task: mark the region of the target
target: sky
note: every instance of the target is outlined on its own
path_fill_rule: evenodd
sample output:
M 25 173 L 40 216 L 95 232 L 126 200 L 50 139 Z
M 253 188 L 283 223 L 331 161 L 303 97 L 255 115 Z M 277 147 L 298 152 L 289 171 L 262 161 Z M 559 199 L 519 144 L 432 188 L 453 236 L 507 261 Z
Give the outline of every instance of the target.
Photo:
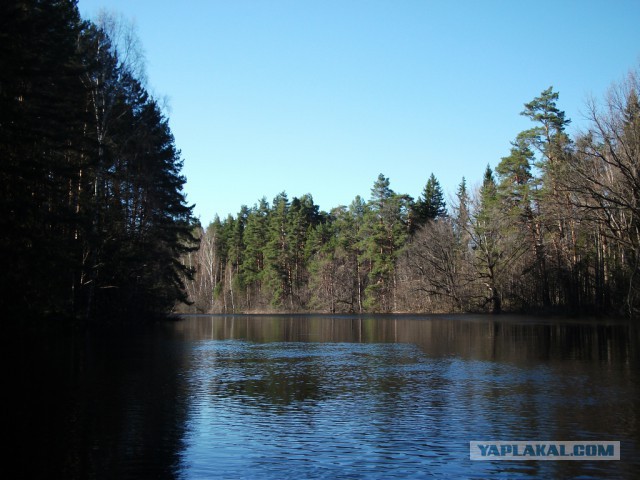
M 392 190 L 418 198 L 432 172 L 449 198 L 454 194 L 463 176 L 471 187 L 478 184 L 487 165 L 496 166 L 518 133 L 534 125 L 520 114 L 524 105 L 550 86 L 560 94 L 558 105 L 572 121 L 570 134 L 585 127 L 585 103 L 589 97 L 602 98 L 611 84 L 622 80 L 630 70 L 640 68 L 640 0 L 444 1 L 404 0 L 78 0 L 81 16 L 92 20 L 104 9 L 133 22 L 144 50 L 149 91 L 167 101 L 170 126 L 183 158 L 187 200 L 204 226 L 218 216 L 236 215 L 242 205 L 252 206 L 264 196 L 269 202 L 283 190 L 291 198 L 310 193 L 323 211 L 351 203 L 357 194 L 368 200 L 373 183 L 381 172 L 389 179 Z

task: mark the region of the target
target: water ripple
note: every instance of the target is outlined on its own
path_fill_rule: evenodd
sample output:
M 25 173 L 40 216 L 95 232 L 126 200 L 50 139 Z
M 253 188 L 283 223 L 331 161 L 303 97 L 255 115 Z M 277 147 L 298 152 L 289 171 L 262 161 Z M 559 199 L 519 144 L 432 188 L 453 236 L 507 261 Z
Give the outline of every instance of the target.
M 292 342 L 257 344 L 244 341 L 212 341 L 201 342 L 193 353 L 190 382 L 192 392 L 190 418 L 181 472 L 185 478 L 202 476 L 268 478 L 415 478 L 502 475 L 507 476 L 553 474 L 555 466 L 509 465 L 468 461 L 469 440 L 549 438 L 565 439 L 550 411 L 561 410 L 576 385 L 585 385 L 585 377 L 558 377 L 549 366 L 541 365 L 524 368 L 514 365 L 450 357 L 430 358 L 415 344 L 300 343 Z M 597 400 L 581 400 L 583 406 Z

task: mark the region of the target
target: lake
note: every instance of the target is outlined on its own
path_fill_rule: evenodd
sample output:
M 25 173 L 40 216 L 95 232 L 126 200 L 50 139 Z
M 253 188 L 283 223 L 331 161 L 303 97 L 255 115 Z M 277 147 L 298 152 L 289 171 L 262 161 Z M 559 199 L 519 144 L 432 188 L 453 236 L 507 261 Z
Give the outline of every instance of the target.
M 138 331 L 109 331 L 86 333 L 22 334 L 9 342 L 10 359 L 16 366 L 8 376 L 10 404 L 9 412 L 10 460 L 26 476 L 77 478 L 440 478 L 566 478 L 635 478 L 640 470 L 640 329 L 632 323 L 619 321 L 468 315 L 412 316 L 233 315 L 193 315 Z M 469 442 L 474 441 L 621 441 L 621 461 L 470 461 Z

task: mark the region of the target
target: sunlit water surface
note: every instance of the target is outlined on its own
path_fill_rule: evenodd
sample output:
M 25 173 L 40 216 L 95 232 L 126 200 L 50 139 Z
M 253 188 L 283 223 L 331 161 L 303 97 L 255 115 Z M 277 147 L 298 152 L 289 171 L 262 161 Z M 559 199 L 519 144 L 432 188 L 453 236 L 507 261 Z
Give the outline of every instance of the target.
M 353 478 L 565 478 L 634 478 L 640 470 L 640 342 L 638 328 L 629 323 L 482 316 L 380 317 L 283 316 L 188 316 L 177 322 L 158 325 L 152 331 L 133 334 L 86 335 L 40 346 L 38 352 L 23 352 L 20 392 L 25 395 L 21 406 L 29 416 L 23 427 L 34 431 L 25 463 L 39 456 L 49 472 L 61 473 L 70 478 Z M 541 461 L 479 462 L 469 460 L 469 442 L 473 440 L 621 440 L 622 461 Z M 51 398 L 44 411 L 36 398 Z

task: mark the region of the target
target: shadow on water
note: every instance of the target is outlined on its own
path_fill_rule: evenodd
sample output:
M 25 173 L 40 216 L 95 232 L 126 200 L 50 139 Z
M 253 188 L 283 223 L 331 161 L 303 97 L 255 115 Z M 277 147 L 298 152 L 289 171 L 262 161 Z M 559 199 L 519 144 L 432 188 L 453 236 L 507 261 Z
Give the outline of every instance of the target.
M 189 357 L 182 352 L 184 344 L 158 331 L 126 331 L 81 332 L 59 332 L 24 335 L 14 339 L 10 347 L 12 363 L 15 367 L 16 381 L 11 387 L 11 401 L 16 403 L 9 420 L 16 433 L 16 454 L 12 457 L 21 478 L 174 478 L 183 436 L 186 409 L 184 373 Z

